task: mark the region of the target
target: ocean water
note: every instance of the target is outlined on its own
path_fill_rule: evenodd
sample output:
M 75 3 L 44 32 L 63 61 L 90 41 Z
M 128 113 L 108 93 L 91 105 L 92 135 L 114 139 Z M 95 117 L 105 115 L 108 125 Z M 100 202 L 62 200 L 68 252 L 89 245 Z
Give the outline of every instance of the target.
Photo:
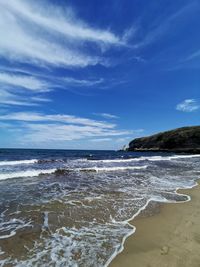
M 196 185 L 196 181 L 200 176 L 200 155 L 180 155 L 156 153 L 134 153 L 109 151 L 33 150 L 1 149 L 0 154 L 0 266 L 10 266 L 27 267 L 31 266 L 82 267 L 108 266 L 111 261 L 123 248 L 123 244 L 127 236 L 134 233 L 135 228 L 129 224 L 129 220 L 139 214 L 141 210 L 145 209 L 150 201 L 163 202 L 180 202 L 189 200 L 188 196 L 176 193 L 178 188 L 190 188 Z

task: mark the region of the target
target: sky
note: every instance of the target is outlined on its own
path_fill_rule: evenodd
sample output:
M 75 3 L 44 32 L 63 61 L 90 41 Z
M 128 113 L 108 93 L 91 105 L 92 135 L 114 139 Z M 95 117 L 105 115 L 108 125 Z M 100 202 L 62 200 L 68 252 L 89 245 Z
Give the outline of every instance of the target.
M 155 1 L 143 0 L 42 0 L 8 0 L 0 0 L 0 147 L 5 148 L 103 149 L 118 149 L 135 138 L 152 134 L 162 131 L 185 126 L 199 125 L 200 113 L 200 0 L 159 0 Z

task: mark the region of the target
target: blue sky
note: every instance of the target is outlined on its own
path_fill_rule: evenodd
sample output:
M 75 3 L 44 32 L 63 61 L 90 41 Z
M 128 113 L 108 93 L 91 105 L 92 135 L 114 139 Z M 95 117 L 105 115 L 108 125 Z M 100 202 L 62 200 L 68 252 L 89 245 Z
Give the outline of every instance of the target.
M 185 1 L 161 0 L 156 1 L 142 0 L 89 0 L 85 1 L 79 0 L 53 0 L 49 1 L 1 0 L 0 7 L 0 147 L 92 149 L 118 149 L 134 138 L 173 128 L 192 125 L 199 125 L 200 105 L 200 37 L 199 33 L 200 25 L 200 1 L 196 0 Z

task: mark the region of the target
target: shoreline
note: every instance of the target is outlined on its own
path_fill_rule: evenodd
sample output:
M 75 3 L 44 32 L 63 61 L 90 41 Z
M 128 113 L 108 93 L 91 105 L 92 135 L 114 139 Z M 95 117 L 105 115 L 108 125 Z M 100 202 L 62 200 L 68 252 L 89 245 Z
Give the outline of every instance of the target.
M 177 202 L 165 202 L 156 201 L 159 206 L 159 212 L 149 216 L 141 216 L 143 211 L 148 210 L 148 206 L 153 200 L 149 200 L 144 207 L 143 207 L 127 222 L 133 227 L 133 231 L 128 236 L 124 237 L 121 250 L 110 259 L 106 266 L 113 267 L 119 267 L 123 266 L 130 267 L 136 266 L 137 267 L 157 267 L 164 266 L 168 267 L 183 266 L 200 267 L 200 257 L 199 255 L 197 265 L 193 264 L 187 265 L 178 265 L 177 261 L 177 257 L 181 259 L 181 255 L 177 256 L 179 253 L 184 255 L 183 249 L 179 248 L 179 243 L 183 242 L 182 237 L 178 238 L 176 234 L 173 237 L 173 230 L 175 226 L 179 229 L 180 220 L 192 225 L 196 222 L 197 226 L 200 219 L 200 210 L 199 213 L 198 218 L 194 219 L 195 215 L 200 209 L 200 191 L 199 180 L 194 186 L 183 189 L 176 188 L 177 194 L 186 196 L 189 198 L 185 201 Z M 175 255 L 170 255 L 169 251 L 171 250 L 169 245 L 166 245 L 169 235 L 172 243 L 176 243 L 175 247 L 179 252 Z M 200 231 L 196 233 L 199 235 L 199 244 L 195 245 L 195 241 L 193 245 L 199 250 L 200 249 Z M 192 213 L 192 220 L 188 219 L 188 214 Z M 183 222 L 180 228 L 185 231 Z M 190 236 L 190 231 L 184 234 Z M 163 258 L 164 255 L 168 255 L 168 257 Z M 155 249 L 155 243 L 157 244 Z M 198 250 L 196 255 L 198 256 Z M 186 252 L 187 248 L 185 248 Z

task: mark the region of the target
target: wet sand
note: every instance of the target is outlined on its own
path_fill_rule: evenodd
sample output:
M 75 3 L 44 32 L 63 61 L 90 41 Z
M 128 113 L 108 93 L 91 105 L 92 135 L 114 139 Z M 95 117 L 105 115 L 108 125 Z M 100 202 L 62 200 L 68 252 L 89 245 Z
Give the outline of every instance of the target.
M 183 193 L 191 196 L 191 201 L 185 203 L 167 204 L 160 204 L 160 212 L 152 216 L 146 218 L 142 217 L 134 219 L 131 223 L 132 225 L 136 226 L 136 232 L 125 241 L 123 252 L 118 255 L 108 267 L 200 267 L 200 187 L 199 185 L 194 188 L 186 190 L 179 190 L 180 193 Z

